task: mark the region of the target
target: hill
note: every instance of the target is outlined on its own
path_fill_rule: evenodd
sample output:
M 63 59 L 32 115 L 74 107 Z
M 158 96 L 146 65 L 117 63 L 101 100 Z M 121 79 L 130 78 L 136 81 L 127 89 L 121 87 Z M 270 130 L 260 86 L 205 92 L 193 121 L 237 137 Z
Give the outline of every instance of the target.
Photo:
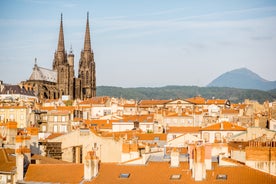
M 213 80 L 210 84 L 206 85 L 209 87 L 229 87 L 233 88 L 250 89 L 255 89 L 267 91 L 268 90 L 275 89 L 276 87 L 276 81 L 269 81 L 260 77 L 260 76 L 246 68 L 242 68 L 234 70 L 225 73 L 221 75 L 217 78 Z
M 223 87 L 208 87 L 186 86 L 176 86 L 154 87 L 155 88 L 150 87 L 128 88 L 105 86 L 97 86 L 97 96 L 108 96 L 120 98 L 120 97 L 128 99 L 134 99 L 138 100 L 145 99 L 175 99 L 177 98 L 184 99 L 192 97 L 199 95 L 205 98 L 210 99 L 214 97 L 220 99 L 228 99 L 232 102 L 242 102 L 246 99 L 256 100 L 262 103 L 267 100 L 272 101 L 276 100 L 276 90 L 264 91 L 248 89 L 242 89 Z

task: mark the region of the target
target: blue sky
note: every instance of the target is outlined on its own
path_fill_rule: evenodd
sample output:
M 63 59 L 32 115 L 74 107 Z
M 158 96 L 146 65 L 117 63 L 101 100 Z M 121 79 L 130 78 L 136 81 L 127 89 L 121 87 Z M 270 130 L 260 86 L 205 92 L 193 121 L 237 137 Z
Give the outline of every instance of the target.
M 16 84 L 30 77 L 34 63 L 34 58 L 37 58 L 39 66 L 51 69 L 54 53 L 57 47 L 60 19 L 60 14 L 63 13 L 63 20 L 65 43 L 66 50 L 69 51 L 71 45 L 75 56 L 75 75 L 77 75 L 79 56 L 83 47 L 86 19 L 86 13 L 89 12 L 90 18 L 91 44 L 95 55 L 97 86 L 102 85 L 126 87 L 152 87 L 170 85 L 191 85 L 204 86 L 223 73 L 237 68 L 246 67 L 267 80 L 276 80 L 276 1 L 232 0 L 219 1 L 197 0 L 193 1 L 177 0 L 118 0 L 114 1 L 110 0 L 79 0 L 1 0 L 0 5 L 0 79 L 7 83 Z

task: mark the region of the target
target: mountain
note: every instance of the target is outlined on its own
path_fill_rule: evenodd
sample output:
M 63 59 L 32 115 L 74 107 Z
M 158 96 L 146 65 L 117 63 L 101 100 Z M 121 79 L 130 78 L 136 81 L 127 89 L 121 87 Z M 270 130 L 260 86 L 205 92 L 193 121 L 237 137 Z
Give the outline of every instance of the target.
M 246 68 L 239 68 L 241 69 L 236 69 L 225 73 L 221 75 L 217 78 L 213 80 L 210 84 L 206 85 L 209 87 L 229 87 L 233 88 L 250 89 L 256 89 L 266 91 L 276 88 L 276 81 L 269 81 L 260 77 L 260 76 Z
M 210 99 L 214 97 L 220 99 L 228 99 L 232 102 L 237 103 L 242 102 L 246 99 L 256 100 L 262 103 L 267 100 L 271 102 L 272 101 L 276 100 L 276 90 L 265 91 L 248 89 L 242 89 L 223 87 L 209 87 L 187 86 L 176 86 L 154 87 L 150 87 L 128 88 L 117 87 L 107 86 L 97 86 L 97 96 L 107 96 L 120 98 L 140 100 L 145 99 L 184 99 L 200 95 L 201 96 L 207 99 Z

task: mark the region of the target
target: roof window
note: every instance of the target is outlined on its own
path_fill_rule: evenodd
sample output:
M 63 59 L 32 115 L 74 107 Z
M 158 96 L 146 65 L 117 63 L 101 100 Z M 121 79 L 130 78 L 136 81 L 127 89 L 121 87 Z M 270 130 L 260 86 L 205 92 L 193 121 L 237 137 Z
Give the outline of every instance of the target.
M 227 175 L 225 174 L 218 174 L 216 177 L 217 180 L 227 180 Z
M 172 176 L 171 174 L 170 180 L 180 180 L 181 176 L 181 174 L 173 174 Z
M 129 178 L 130 177 L 130 173 L 120 173 L 119 178 Z

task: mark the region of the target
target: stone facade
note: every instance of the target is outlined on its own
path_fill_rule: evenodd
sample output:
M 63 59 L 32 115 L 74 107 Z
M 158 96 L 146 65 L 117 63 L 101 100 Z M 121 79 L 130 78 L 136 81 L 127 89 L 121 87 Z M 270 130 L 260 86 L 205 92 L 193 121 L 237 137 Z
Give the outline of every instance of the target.
M 62 14 L 61 18 L 59 36 L 57 49 L 54 54 L 54 57 L 52 66 L 52 70 L 40 67 L 37 65 L 36 60 L 34 66 L 33 71 L 28 81 L 23 82 L 23 86 L 24 85 L 31 87 L 40 100 L 43 99 L 56 99 L 64 97 L 62 96 L 67 96 L 66 100 L 67 99 L 83 99 L 90 98 L 96 96 L 96 82 L 95 69 L 94 54 L 91 48 L 90 34 L 89 23 L 89 16 L 87 13 L 87 20 L 86 27 L 84 44 L 84 48 L 81 52 L 81 57 L 79 62 L 79 66 L 78 77 L 75 77 L 74 68 L 74 55 L 71 48 L 68 55 L 65 49 L 63 27 Z

